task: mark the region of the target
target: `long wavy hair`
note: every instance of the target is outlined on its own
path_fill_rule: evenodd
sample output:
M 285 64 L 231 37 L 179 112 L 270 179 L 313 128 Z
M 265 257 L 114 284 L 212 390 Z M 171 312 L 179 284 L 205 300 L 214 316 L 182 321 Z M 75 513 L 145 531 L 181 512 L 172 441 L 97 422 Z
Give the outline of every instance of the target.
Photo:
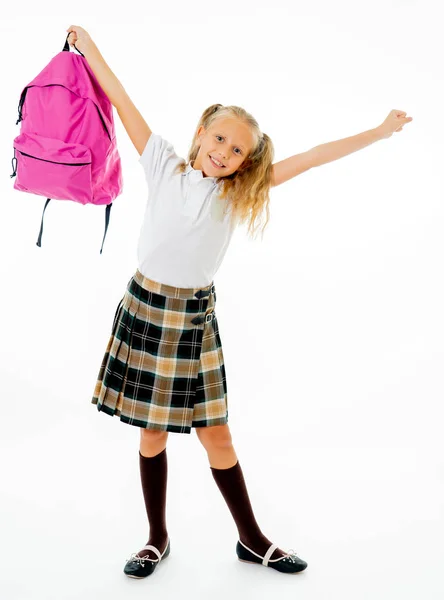
M 179 163 L 175 172 L 183 173 L 189 165 L 196 159 L 200 146 L 198 135 L 198 131 L 201 125 L 207 130 L 213 122 L 220 118 L 234 117 L 249 125 L 253 134 L 254 144 L 250 153 L 235 172 L 225 177 L 219 177 L 215 180 L 220 187 L 220 199 L 226 199 L 231 211 L 231 218 L 242 224 L 249 218 L 248 232 L 255 234 L 260 217 L 266 212 L 266 219 L 262 229 L 262 235 L 269 220 L 269 191 L 271 186 L 272 166 L 274 155 L 274 146 L 268 135 L 261 132 L 258 123 L 254 117 L 241 107 L 230 105 L 213 104 L 203 112 L 198 123 L 188 154 L 188 161 Z

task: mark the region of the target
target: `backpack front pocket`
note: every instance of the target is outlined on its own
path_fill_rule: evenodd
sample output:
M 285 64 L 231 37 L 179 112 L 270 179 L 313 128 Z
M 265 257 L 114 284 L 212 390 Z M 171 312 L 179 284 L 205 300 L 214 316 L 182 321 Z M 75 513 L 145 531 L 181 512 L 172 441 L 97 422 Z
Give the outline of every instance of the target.
M 13 188 L 52 199 L 71 200 L 85 204 L 93 201 L 91 173 L 91 152 L 89 148 L 81 144 L 75 143 L 67 143 L 57 139 L 44 137 L 36 134 L 22 133 L 14 139 L 14 146 L 16 162 L 16 178 Z

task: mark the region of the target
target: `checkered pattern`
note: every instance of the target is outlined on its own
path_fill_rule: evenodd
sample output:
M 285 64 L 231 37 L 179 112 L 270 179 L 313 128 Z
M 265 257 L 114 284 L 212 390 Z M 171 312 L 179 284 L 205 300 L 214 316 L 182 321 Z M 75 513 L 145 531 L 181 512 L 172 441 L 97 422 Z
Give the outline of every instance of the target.
M 116 310 L 111 333 L 100 369 L 92 400 L 98 410 L 112 416 L 117 414 L 123 422 L 145 428 L 181 433 L 192 433 L 190 428 L 226 424 L 228 419 L 227 386 L 222 345 L 215 313 L 216 295 L 214 284 L 204 288 L 180 288 L 156 282 L 145 277 L 137 270 L 128 283 L 126 291 Z M 200 296 L 202 292 L 210 291 L 210 295 Z

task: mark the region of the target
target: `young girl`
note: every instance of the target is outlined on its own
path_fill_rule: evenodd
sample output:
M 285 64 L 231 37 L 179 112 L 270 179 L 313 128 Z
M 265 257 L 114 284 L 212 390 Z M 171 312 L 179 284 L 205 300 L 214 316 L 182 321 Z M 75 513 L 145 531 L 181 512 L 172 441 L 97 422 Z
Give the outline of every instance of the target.
M 123 571 L 130 577 L 145 578 L 170 554 L 170 542 L 165 516 L 167 480 L 166 444 L 169 432 L 189 434 L 193 427 L 207 453 L 212 474 L 231 512 L 239 533 L 235 552 L 240 560 L 263 565 L 284 573 L 304 571 L 308 564 L 292 551 L 285 552 L 263 534 L 254 516 L 242 471 L 234 449 L 228 424 L 227 387 L 222 346 L 215 310 L 216 292 L 213 278 L 223 259 L 236 224 L 249 219 L 249 231 L 265 207 L 268 215 L 269 189 L 311 168 L 335 160 L 400 131 L 412 118 L 399 110 L 392 110 L 380 126 L 354 136 L 315 147 L 272 165 L 274 153 L 272 142 L 249 113 L 237 106 L 212 105 L 203 112 L 193 138 L 187 161 L 177 156 L 172 145 L 150 129 L 84 29 L 72 25 L 68 30 L 68 42 L 82 53 L 119 116 L 139 155 L 149 189 L 149 195 L 138 245 L 138 266 L 118 306 L 92 400 L 98 410 L 140 428 L 139 462 L 142 487 L 149 525 L 149 538 L 146 545 L 128 559 Z

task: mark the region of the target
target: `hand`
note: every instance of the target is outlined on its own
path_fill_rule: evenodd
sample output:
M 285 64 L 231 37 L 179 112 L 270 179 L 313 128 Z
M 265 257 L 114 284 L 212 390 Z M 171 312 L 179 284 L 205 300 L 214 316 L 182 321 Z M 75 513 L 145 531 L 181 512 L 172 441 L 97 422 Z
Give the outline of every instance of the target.
M 72 25 L 66 30 L 69 32 L 68 41 L 69 45 L 73 46 L 75 45 L 76 49 L 83 53 L 87 49 L 88 45 L 92 43 L 92 39 L 91 38 L 86 30 L 79 26 Z
M 406 117 L 406 112 L 399 110 L 392 109 L 389 114 L 385 120 L 378 128 L 380 130 L 382 138 L 389 138 L 395 132 L 400 132 L 405 124 L 412 121 L 412 117 Z

